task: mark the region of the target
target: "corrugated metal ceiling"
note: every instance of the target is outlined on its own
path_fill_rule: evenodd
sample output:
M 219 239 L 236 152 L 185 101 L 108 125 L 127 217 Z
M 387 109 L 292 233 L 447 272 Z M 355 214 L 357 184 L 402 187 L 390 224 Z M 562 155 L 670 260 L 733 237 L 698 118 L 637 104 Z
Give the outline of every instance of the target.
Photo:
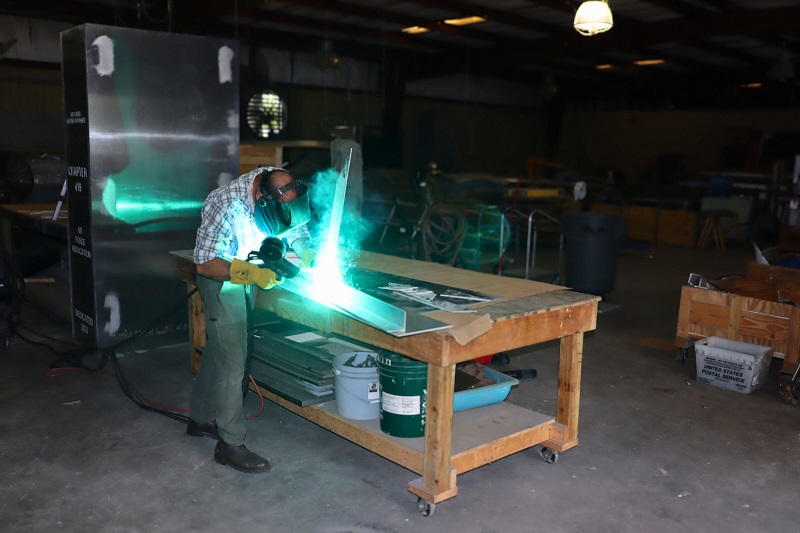
M 553 74 L 566 91 L 573 84 L 576 95 L 590 79 L 596 91 L 618 94 L 627 90 L 632 75 L 641 82 L 634 89 L 641 91 L 687 86 L 717 90 L 759 80 L 765 85 L 776 82 L 767 76 L 771 65 L 780 56 L 788 56 L 794 64 L 800 52 L 796 21 L 800 20 L 800 0 L 609 0 L 616 24 L 609 33 L 584 38 L 571 28 L 578 0 L 312 0 L 10 0 L 0 4 L 0 13 L 81 23 L 90 22 L 240 38 L 245 43 L 287 50 L 313 52 L 325 38 L 332 42 L 339 55 L 392 63 L 408 81 L 463 73 L 466 64 L 471 74 L 531 81 Z M 442 20 L 470 15 L 484 16 L 487 22 L 459 27 L 444 24 Z M 652 67 L 634 67 L 632 60 L 660 58 L 666 63 Z M 430 28 L 429 32 L 417 35 L 402 34 L 401 28 L 415 25 Z M 152 20 L 167 16 L 168 1 L 173 7 L 168 23 L 156 24 Z M 779 82 L 793 89 L 798 82 L 793 78 Z M 613 67 L 598 73 L 594 66 L 609 63 Z

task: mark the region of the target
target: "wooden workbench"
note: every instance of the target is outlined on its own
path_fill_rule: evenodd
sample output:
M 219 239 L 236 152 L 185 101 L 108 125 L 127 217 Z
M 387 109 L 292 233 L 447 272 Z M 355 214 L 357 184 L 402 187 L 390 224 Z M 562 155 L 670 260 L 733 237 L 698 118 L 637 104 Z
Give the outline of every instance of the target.
M 55 202 L 45 204 L 8 204 L 0 205 L 0 218 L 2 222 L 2 233 L 0 234 L 2 249 L 10 253 L 13 251 L 12 234 L 12 226 L 18 226 L 40 234 L 67 241 L 68 217 L 68 209 L 65 203 L 62 208 L 57 219 L 53 221 L 53 215 L 56 208 Z
M 364 252 L 358 260 L 359 266 L 435 283 L 447 278 L 449 286 L 473 289 L 494 294 L 515 295 L 480 307 L 476 314 L 488 315 L 492 324 L 488 331 L 462 345 L 449 329 L 398 338 L 278 288 L 260 293 L 256 305 L 280 316 L 319 330 L 330 331 L 428 363 L 428 400 L 425 436 L 414 439 L 391 437 L 381 432 L 377 420 L 356 421 L 339 417 L 334 401 L 307 407 L 299 407 L 267 391 L 261 390 L 270 400 L 309 420 L 423 476 L 410 482 L 407 489 L 420 498 L 420 511 L 427 516 L 437 503 L 457 495 L 456 476 L 538 444 L 560 453 L 577 445 L 583 333 L 596 327 L 598 297 L 578 293 L 546 284 L 467 271 L 446 266 Z M 555 418 L 505 402 L 453 414 L 455 364 L 462 361 L 561 338 L 556 414 Z M 195 348 L 206 343 L 201 298 L 195 292 L 190 303 L 190 332 L 193 366 L 198 363 Z M 172 252 L 178 265 L 179 278 L 191 289 L 195 286 L 195 269 L 189 252 Z

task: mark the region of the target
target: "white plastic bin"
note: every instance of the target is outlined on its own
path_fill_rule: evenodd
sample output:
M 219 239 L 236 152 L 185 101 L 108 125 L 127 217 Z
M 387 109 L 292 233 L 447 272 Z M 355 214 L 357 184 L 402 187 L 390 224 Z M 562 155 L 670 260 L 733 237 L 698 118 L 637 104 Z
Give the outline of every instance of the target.
M 711 336 L 695 343 L 697 376 L 698 381 L 738 392 L 748 394 L 762 387 L 766 381 L 774 348 Z

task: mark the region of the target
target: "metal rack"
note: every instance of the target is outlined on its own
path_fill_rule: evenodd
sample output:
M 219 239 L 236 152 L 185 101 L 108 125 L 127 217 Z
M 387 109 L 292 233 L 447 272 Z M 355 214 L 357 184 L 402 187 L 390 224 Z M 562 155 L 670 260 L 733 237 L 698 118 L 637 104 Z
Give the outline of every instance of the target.
M 525 268 L 524 279 L 531 279 L 536 265 L 536 258 L 539 241 L 539 222 L 536 218 L 543 218 L 555 224 L 559 229 L 559 235 L 558 256 L 556 270 L 553 272 L 546 272 L 535 277 L 553 277 L 552 283 L 556 284 L 560 284 L 563 257 L 564 237 L 560 220 L 547 213 L 540 210 L 534 210 L 527 214 L 516 209 L 510 208 L 505 209 L 505 216 L 510 219 L 512 217 L 518 220 L 527 219 L 526 249 L 525 258 Z M 509 226 L 515 226 L 516 236 L 515 240 L 517 249 L 519 249 L 521 227 L 518 223 L 512 225 L 509 221 Z M 501 240 L 502 242 L 504 226 L 501 226 Z
M 407 235 L 408 239 L 408 244 L 411 258 L 416 258 L 414 242 L 421 230 L 430 208 L 430 204 L 406 200 L 395 198 L 394 203 L 384 224 L 378 244 L 383 245 L 390 227 L 396 227 L 403 234 Z
M 422 258 L 426 260 L 457 265 L 470 270 L 480 271 L 494 266 L 502 259 L 508 240 L 508 222 L 504 213 L 498 209 L 491 206 L 478 207 L 474 206 L 467 207 L 455 204 L 435 203 L 423 203 L 396 198 L 387 218 L 384 222 L 378 244 L 382 246 L 387 239 L 390 227 L 397 228 L 407 239 L 411 258 Z M 432 240 L 451 239 L 452 241 L 436 247 L 432 246 Z M 419 242 L 415 241 L 419 237 Z

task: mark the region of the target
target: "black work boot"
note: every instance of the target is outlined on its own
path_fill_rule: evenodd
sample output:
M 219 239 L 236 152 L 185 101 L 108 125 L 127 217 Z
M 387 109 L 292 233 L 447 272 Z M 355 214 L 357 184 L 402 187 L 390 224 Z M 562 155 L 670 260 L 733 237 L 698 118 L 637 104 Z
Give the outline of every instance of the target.
M 215 448 L 214 455 L 215 461 L 220 464 L 230 466 L 239 471 L 247 473 L 262 473 L 268 471 L 270 467 L 269 461 L 248 450 L 243 444 L 237 446 L 229 445 L 220 439 Z
M 198 437 L 209 436 L 220 441 L 220 437 L 217 426 L 215 421 L 204 423 L 199 423 L 191 419 L 190 419 L 187 425 L 186 433 L 191 436 Z

